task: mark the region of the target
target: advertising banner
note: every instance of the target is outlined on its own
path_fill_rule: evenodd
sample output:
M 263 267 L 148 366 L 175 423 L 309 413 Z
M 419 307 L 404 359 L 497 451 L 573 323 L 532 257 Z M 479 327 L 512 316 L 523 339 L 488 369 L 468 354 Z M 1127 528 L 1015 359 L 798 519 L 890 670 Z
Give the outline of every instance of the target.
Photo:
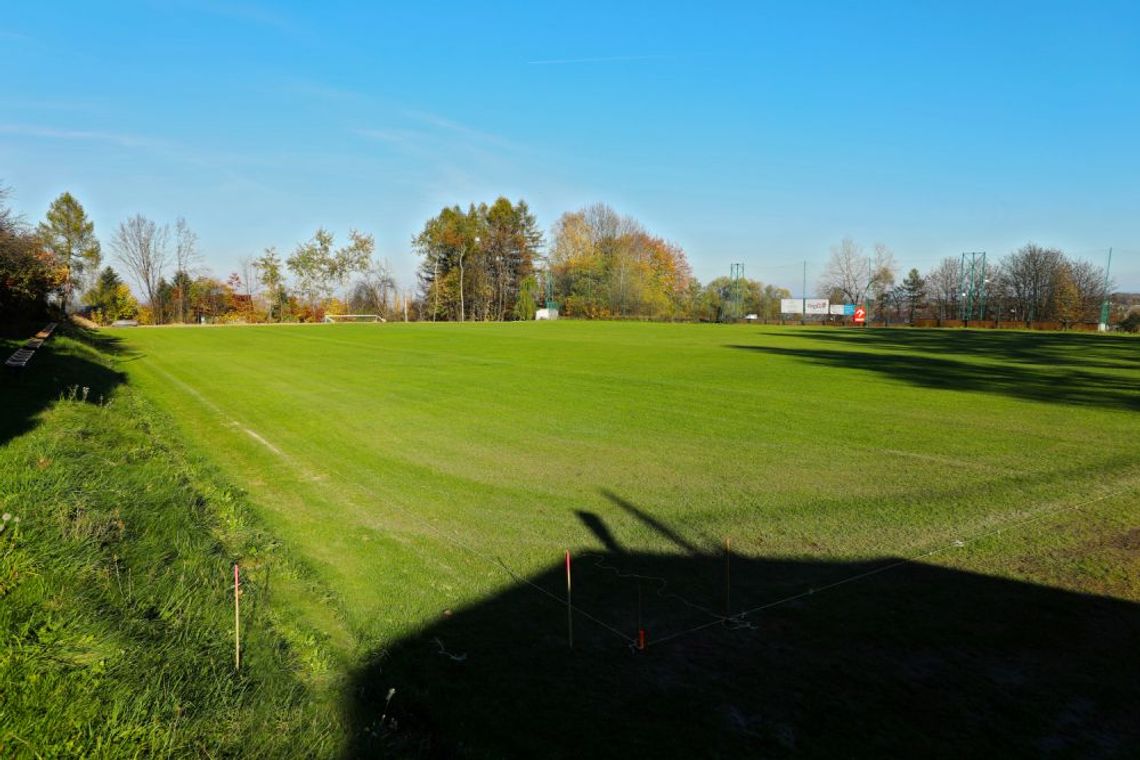
M 803 314 L 803 299 L 796 299 L 781 299 L 781 313 L 786 314 Z
M 806 299 L 806 314 L 813 315 L 825 315 L 829 313 L 829 303 L 828 299 Z

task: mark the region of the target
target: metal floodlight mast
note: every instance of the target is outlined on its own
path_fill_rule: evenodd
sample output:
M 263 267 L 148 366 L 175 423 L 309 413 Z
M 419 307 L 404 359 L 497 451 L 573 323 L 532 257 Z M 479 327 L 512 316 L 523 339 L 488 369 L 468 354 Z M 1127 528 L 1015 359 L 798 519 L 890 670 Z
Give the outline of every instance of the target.
M 984 319 L 986 282 L 986 252 L 965 252 L 961 254 L 960 291 L 962 300 L 959 316 L 968 327 L 968 321 L 974 318 L 975 306 L 978 306 L 978 319 Z
M 730 266 L 730 273 L 729 296 L 728 301 L 731 307 L 730 315 L 732 319 L 737 319 L 742 316 L 743 304 L 743 279 L 744 267 L 743 263 L 732 263 Z
M 980 280 L 980 296 L 979 319 L 983 321 L 986 317 L 986 301 L 988 292 L 989 276 L 986 259 L 986 252 L 982 252 L 981 270 L 979 274 Z
M 1099 330 L 1106 331 L 1110 314 L 1110 298 L 1109 291 L 1111 262 L 1112 258 L 1112 248 L 1110 247 L 1108 253 L 1107 263 L 1105 268 L 1104 293 L 1104 299 L 1102 304 Z
M 557 305 L 554 299 L 553 286 L 553 273 L 548 257 L 546 260 L 545 283 L 545 300 L 547 309 L 556 309 Z

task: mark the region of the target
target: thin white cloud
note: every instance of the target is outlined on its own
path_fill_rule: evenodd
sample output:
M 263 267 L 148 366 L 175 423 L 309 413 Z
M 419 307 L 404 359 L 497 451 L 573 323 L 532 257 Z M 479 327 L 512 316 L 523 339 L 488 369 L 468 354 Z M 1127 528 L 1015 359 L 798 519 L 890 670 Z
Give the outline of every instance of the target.
M 529 60 L 526 65 L 553 65 L 582 64 L 660 60 L 667 59 L 671 56 L 661 55 L 622 55 L 620 56 L 588 57 L 574 58 Z
M 357 128 L 351 132 L 359 137 L 384 145 L 391 153 L 402 156 L 418 168 L 416 185 L 434 197 L 455 197 L 456 193 L 477 194 L 482 191 L 487 177 L 515 176 L 519 169 L 517 161 L 526 149 L 497 136 L 474 129 L 444 117 L 421 111 L 406 111 L 402 113 L 404 120 L 414 122 L 412 127 Z
M 430 138 L 432 132 L 447 132 L 454 136 L 464 138 L 468 144 L 479 144 L 517 151 L 526 151 L 527 147 L 496 134 L 478 129 L 439 114 L 403 104 L 387 101 L 362 91 L 308 79 L 296 79 L 282 83 L 278 91 L 286 94 L 328 101 L 334 103 L 351 104 L 356 111 L 383 111 L 392 115 L 384 121 L 400 123 L 413 122 L 415 127 L 393 126 L 355 129 L 350 131 L 362 137 L 392 143 L 403 143 L 422 142 Z
M 158 147 L 163 143 L 154 139 L 130 134 L 96 131 L 67 129 L 20 124 L 0 124 L 0 134 L 9 134 L 44 139 L 50 139 L 70 141 L 84 141 L 108 143 L 130 148 L 147 147 Z
M 141 151 L 161 161 L 191 166 L 218 174 L 231 183 L 244 183 L 251 186 L 258 184 L 254 179 L 238 171 L 237 167 L 269 168 L 281 165 L 282 161 L 248 155 L 248 153 L 232 154 L 214 151 L 170 140 L 124 133 L 22 124 L 0 124 L 0 135 L 15 135 L 41 140 L 99 143 L 136 151 Z
M 428 126 L 433 127 L 480 142 L 513 150 L 525 150 L 525 146 L 520 145 L 498 135 L 473 128 L 434 113 L 410 109 L 403 112 L 406 117 Z

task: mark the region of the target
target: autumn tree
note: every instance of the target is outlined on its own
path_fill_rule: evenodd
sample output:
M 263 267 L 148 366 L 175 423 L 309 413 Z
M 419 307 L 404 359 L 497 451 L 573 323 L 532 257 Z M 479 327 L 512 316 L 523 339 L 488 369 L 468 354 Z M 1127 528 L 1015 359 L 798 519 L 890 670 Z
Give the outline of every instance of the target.
M 692 274 L 684 251 L 678 246 L 650 233 L 632 217 L 622 216 L 605 204 L 594 204 L 578 211 L 564 213 L 553 227 L 550 260 L 556 291 L 567 315 L 593 317 L 626 316 L 669 318 L 681 315 L 690 301 L 689 284 Z
M 232 305 L 231 291 L 226 283 L 210 275 L 199 275 L 193 279 L 189 288 L 189 300 L 188 304 L 193 315 L 197 318 L 202 318 L 212 321 L 228 312 Z
M 47 307 L 47 295 L 61 286 L 63 280 L 61 268 L 56 265 L 55 257 L 44 248 L 39 238 L 7 205 L 6 200 L 9 192 L 6 187 L 0 185 L 0 324 L 12 325 L 42 316 Z
M 535 272 L 534 265 L 544 238 L 534 217 L 524 200 L 513 204 L 501 196 L 492 204 L 470 205 L 466 211 L 457 206 L 442 209 L 439 214 L 426 222 L 423 229 L 412 241 L 413 248 L 421 258 L 418 275 L 424 307 L 430 319 L 479 320 L 503 320 L 515 317 L 519 299 L 534 298 L 532 293 L 521 294 L 521 284 Z
M 101 324 L 110 324 L 116 320 L 133 318 L 138 314 L 139 306 L 129 287 L 109 265 L 100 272 L 91 288 L 83 295 L 83 303 L 92 309 L 90 318 Z
M 252 262 L 258 273 L 260 283 L 265 287 L 268 304 L 268 318 L 272 320 L 281 321 L 288 303 L 288 295 L 284 285 L 284 277 L 282 269 L 282 262 L 273 246 L 264 250 L 263 255 Z
M 485 319 L 503 321 L 513 316 L 520 299 L 534 301 L 534 293 L 530 291 L 522 295 L 522 284 L 534 274 L 534 262 L 543 244 L 543 235 L 533 214 L 523 199 L 513 205 L 506 197 L 501 197 L 488 207 L 480 206 L 479 212 L 482 222 L 479 237 L 479 269 L 488 286 L 479 292 L 480 300 L 475 303 L 477 313 Z
M 66 192 L 56 198 L 51 204 L 37 231 L 44 247 L 51 252 L 63 271 L 62 296 L 63 308 L 66 312 L 72 301 L 77 282 L 85 272 L 96 270 L 102 260 L 100 244 L 94 233 L 94 223 L 89 220 L 83 207 L 70 193 Z
M 250 287 L 239 272 L 230 272 L 224 283 L 227 293 L 227 310 L 240 314 L 243 320 L 249 321 L 252 316 L 252 299 L 250 293 Z M 242 260 L 241 264 L 248 271 L 250 267 L 247 260 Z
M 1066 262 L 1065 277 L 1075 292 L 1074 321 L 1098 321 L 1100 314 L 1101 306 L 1107 299 L 1114 286 L 1111 281 L 1106 283 L 1106 274 L 1103 268 L 1088 261 L 1071 259 Z

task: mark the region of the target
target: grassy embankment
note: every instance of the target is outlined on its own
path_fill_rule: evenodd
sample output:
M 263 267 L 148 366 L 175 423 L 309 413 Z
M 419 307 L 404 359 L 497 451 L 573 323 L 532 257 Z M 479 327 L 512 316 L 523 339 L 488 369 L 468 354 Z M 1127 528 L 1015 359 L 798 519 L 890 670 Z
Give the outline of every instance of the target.
M 319 669 L 312 667 L 309 631 L 274 609 L 268 576 L 248 585 L 243 598 L 246 625 L 241 672 L 234 672 L 232 562 L 239 557 L 253 569 L 274 562 L 273 592 L 302 598 L 317 588 L 269 535 L 253 526 L 244 494 L 225 484 L 211 464 L 182 445 L 169 420 L 123 381 L 109 356 L 58 332 L 36 355 L 21 379 L 4 378 L 0 432 L 0 510 L 6 518 L 0 537 L 0 757 L 322 756 L 336 752 L 340 741 L 335 703 L 321 700 Z M 5 357 L 15 343 L 0 344 Z

